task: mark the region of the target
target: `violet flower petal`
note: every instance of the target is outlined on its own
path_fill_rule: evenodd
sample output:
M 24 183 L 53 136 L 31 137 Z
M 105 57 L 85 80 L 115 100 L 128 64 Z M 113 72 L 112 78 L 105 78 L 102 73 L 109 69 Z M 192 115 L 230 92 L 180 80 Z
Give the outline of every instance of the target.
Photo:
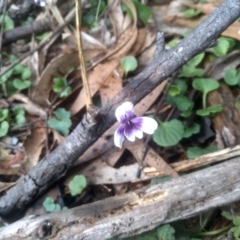
M 138 121 L 139 122 L 140 118 L 142 122 L 141 127 L 140 129 L 144 132 L 148 134 L 153 134 L 156 129 L 157 129 L 158 125 L 157 121 L 152 118 L 148 117 L 140 117 L 133 119 L 130 121 L 134 122 Z
M 114 136 L 114 142 L 115 146 L 116 146 L 120 148 L 122 147 L 122 144 L 125 138 L 124 133 L 124 125 L 120 125 L 120 127 L 115 131 Z
M 118 121 L 119 122 L 123 123 L 128 119 L 126 118 L 132 115 L 134 116 L 133 114 L 134 110 L 133 105 L 131 102 L 125 102 L 118 107 L 117 108 L 115 112 L 115 115 Z

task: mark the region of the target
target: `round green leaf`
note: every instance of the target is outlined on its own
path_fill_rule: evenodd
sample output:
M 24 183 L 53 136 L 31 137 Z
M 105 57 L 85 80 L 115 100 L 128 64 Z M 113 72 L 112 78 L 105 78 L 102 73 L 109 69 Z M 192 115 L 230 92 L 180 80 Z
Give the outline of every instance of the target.
M 4 120 L 8 117 L 9 113 L 9 110 L 7 109 L 0 109 L 0 122 Z
M 214 80 L 216 79 L 208 78 L 198 78 L 194 79 L 194 80 L 192 84 L 193 88 L 195 88 L 195 89 L 200 91 L 205 94 L 206 94 L 218 88 L 219 88 L 220 85 L 219 85 L 218 81 Z
M 224 73 L 224 80 L 228 85 L 233 86 L 237 84 L 238 84 L 239 81 L 238 72 L 236 69 L 231 68 L 227 69 Z
M 60 133 L 65 136 L 68 135 L 69 131 L 69 129 L 72 123 L 70 117 L 70 113 L 63 108 L 58 108 L 54 113 L 56 117 L 57 118 L 53 118 L 49 120 L 48 121 L 48 126 L 56 130 Z
M 204 74 L 204 70 L 200 68 L 196 68 L 193 66 L 188 65 L 184 65 L 181 72 L 180 71 L 179 77 L 200 77 Z
M 16 89 L 20 90 L 27 89 L 29 86 L 30 88 L 31 82 L 32 81 L 25 80 L 23 81 L 19 79 L 14 79 L 13 81 L 13 85 Z
M 158 128 L 154 133 L 153 135 L 153 139 L 158 145 L 166 147 L 175 145 L 182 139 L 184 131 L 184 127 L 183 125 L 179 120 L 175 119 L 168 122 L 162 123 L 161 123 Z
M 46 212 L 53 212 L 55 210 L 56 206 L 56 204 L 54 202 L 53 198 L 49 197 L 46 197 L 46 198 L 43 203 L 43 206 Z
M 161 226 L 157 228 L 157 235 L 159 239 L 170 240 L 175 240 L 175 235 L 174 237 L 175 231 L 173 227 L 172 227 L 168 224 Z
M 187 138 L 193 135 L 194 134 L 199 133 L 200 129 L 200 125 L 196 123 L 195 123 L 190 127 L 185 129 L 183 137 L 186 138 Z
M 192 9 L 194 8 L 191 8 L 187 9 L 184 13 L 184 17 L 187 18 L 192 18 L 200 14 L 202 12 L 200 10 Z
M 172 85 L 169 90 L 169 94 L 174 97 L 175 96 L 179 94 L 180 94 L 181 90 L 178 86 Z
M 193 159 L 201 156 L 206 154 L 214 152 L 218 150 L 217 146 L 210 146 L 206 148 L 194 147 L 190 147 L 187 151 L 187 155 L 189 159 Z
M 151 16 L 151 11 L 149 7 L 140 3 L 141 2 L 134 1 L 134 4 L 136 8 L 137 14 L 140 19 L 145 25 L 147 24 L 149 19 Z
M 30 78 L 31 76 L 31 72 L 29 68 L 24 68 L 21 75 L 23 80 L 26 80 Z
M 204 51 L 203 53 L 199 54 L 194 57 L 189 61 L 188 60 L 187 65 L 194 67 L 198 66 L 202 61 L 205 55 Z
M 132 56 L 128 56 L 124 57 L 121 61 L 121 65 L 123 68 L 126 75 L 129 73 L 127 72 L 134 71 L 136 69 L 138 64 L 136 58 Z
M 69 185 L 70 192 L 72 196 L 75 196 L 79 194 L 85 189 L 87 185 L 87 181 L 85 177 L 86 176 L 81 175 L 77 175 L 70 181 L 68 187 Z
M 188 98 L 185 96 L 178 96 L 176 100 L 176 104 L 177 108 L 181 111 L 184 111 L 191 110 L 193 106 L 193 101 Z
M 9 128 L 9 123 L 7 121 L 3 121 L 2 123 L 1 121 L 0 130 L 0 137 L 6 136 L 8 132 Z
M 216 56 L 220 57 L 226 55 L 226 54 L 228 51 L 230 47 L 230 44 L 228 40 L 223 38 L 224 39 L 219 39 L 218 41 L 218 45 L 214 47 L 213 46 L 213 51 Z

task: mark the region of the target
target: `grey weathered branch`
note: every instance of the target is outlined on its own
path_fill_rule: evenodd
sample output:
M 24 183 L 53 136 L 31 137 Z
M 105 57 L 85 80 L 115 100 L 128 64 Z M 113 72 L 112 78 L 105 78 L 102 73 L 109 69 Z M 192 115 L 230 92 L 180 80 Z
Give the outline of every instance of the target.
M 30 216 L 0 229 L 0 239 L 37 240 L 43 239 L 60 240 L 85 239 L 83 240 L 104 239 L 115 237 L 128 237 L 154 228 L 158 225 L 182 219 L 188 218 L 214 207 L 218 207 L 231 203 L 240 199 L 240 157 L 234 159 L 188 175 L 160 184 L 151 186 L 120 196 L 118 196 L 72 209 L 42 216 Z
M 25 208 L 41 194 L 52 184 L 65 175 L 80 155 L 82 155 L 97 139 L 100 136 L 115 122 L 115 118 L 114 113 L 117 106 L 122 102 L 127 100 L 136 104 L 145 96 L 149 93 L 164 80 L 172 74 L 190 59 L 210 46 L 225 29 L 239 17 L 240 13 L 240 0 L 225 0 L 222 5 L 218 7 L 215 11 L 174 48 L 167 51 L 157 51 L 161 55 L 156 55 L 154 59 L 147 68 L 143 70 L 140 74 L 132 78 L 129 84 L 112 100 L 102 108 L 93 122 L 89 115 L 85 115 L 82 122 L 76 128 L 67 138 L 64 143 L 36 165 L 20 182 L 5 193 L 0 199 L 0 216 L 6 216 L 11 213 L 15 214 Z

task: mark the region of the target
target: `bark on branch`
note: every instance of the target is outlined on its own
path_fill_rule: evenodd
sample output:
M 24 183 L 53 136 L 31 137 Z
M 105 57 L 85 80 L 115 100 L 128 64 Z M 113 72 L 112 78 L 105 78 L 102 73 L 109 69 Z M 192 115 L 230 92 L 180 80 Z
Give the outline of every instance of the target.
M 30 216 L 0 229 L 0 239 L 38 240 L 42 239 L 61 240 L 84 239 L 84 240 L 103 239 L 114 237 L 126 237 L 150 230 L 161 224 L 191 217 L 211 208 L 231 203 L 240 199 L 240 163 L 239 165 L 240 157 L 234 159 L 194 173 L 160 184 L 147 187 L 124 195 L 111 198 L 65 211 L 41 216 Z
M 173 49 L 167 51 L 162 48 L 162 34 L 158 34 L 158 43 L 160 43 L 160 48 L 158 48 L 155 58 L 148 67 L 138 75 L 131 79 L 130 83 L 112 100 L 108 102 L 105 106 L 101 108 L 96 117 L 86 113 L 81 123 L 76 128 L 67 138 L 64 143 L 36 165 L 20 182 L 5 193 L 0 199 L 0 216 L 6 216 L 11 213 L 15 214 L 24 209 L 41 194 L 52 184 L 65 175 L 80 155 L 81 155 L 116 121 L 114 113 L 117 106 L 124 101 L 130 101 L 136 104 L 145 96 L 149 93 L 164 80 L 172 74 L 189 60 L 197 54 L 212 46 L 216 41 L 217 37 L 240 16 L 240 0 L 225 0 L 222 5 L 218 7 L 215 11 Z

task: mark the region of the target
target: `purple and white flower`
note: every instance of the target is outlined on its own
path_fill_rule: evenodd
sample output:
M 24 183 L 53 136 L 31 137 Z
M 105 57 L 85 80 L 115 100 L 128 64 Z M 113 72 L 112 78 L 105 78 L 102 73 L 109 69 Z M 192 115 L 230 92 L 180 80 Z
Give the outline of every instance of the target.
M 129 141 L 134 142 L 136 137 L 140 139 L 143 137 L 143 132 L 147 133 L 148 134 L 153 134 L 155 130 L 156 130 L 158 126 L 157 122 L 153 119 L 149 117 L 137 117 L 134 115 L 134 111 L 133 104 L 130 102 L 125 102 L 118 107 L 115 112 L 115 115 L 117 119 L 121 124 L 117 130 L 115 131 L 114 138 L 114 143 L 117 147 L 122 148 L 122 144 L 126 137 Z

